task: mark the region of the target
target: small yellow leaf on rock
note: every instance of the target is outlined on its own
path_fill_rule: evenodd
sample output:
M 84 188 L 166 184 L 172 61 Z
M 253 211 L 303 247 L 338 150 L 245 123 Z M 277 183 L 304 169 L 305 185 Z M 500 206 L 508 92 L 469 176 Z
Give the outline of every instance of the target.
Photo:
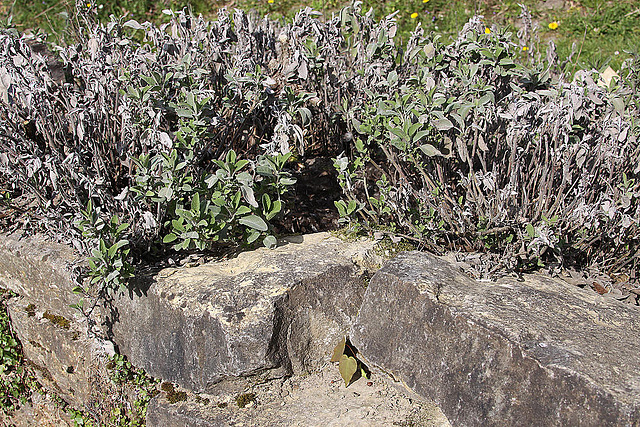
M 346 337 L 341 340 L 341 341 L 334 349 L 333 355 L 331 359 L 331 362 L 338 362 L 342 359 L 341 358 L 344 353 L 344 351 L 346 343 Z
M 358 364 L 357 360 L 353 357 L 348 356 L 343 354 L 340 360 L 339 365 L 339 371 L 342 377 L 345 382 L 345 386 L 348 386 L 357 370 Z

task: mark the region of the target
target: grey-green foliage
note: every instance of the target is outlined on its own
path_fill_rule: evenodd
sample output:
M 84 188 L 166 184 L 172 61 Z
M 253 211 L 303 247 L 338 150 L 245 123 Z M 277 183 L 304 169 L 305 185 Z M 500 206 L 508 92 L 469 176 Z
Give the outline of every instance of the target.
M 416 240 L 438 252 L 448 248 L 480 249 L 483 245 L 503 253 L 502 262 L 507 268 L 523 268 L 553 254 L 559 260 L 570 255 L 582 262 L 596 262 L 610 270 L 637 265 L 640 207 L 640 168 L 638 92 L 631 83 L 638 67 L 629 62 L 621 80 L 601 88 L 596 72 L 583 71 L 571 82 L 552 80 L 552 64 L 526 66 L 518 59 L 521 52 L 507 31 L 494 29 L 488 34 L 478 16 L 470 21 L 452 44 L 444 45 L 436 35 L 424 35 L 419 27 L 409 41 L 400 62 L 376 84 L 364 89 L 361 102 L 346 110 L 345 117 L 353 127 L 352 156 L 337 156 L 335 163 L 347 199 L 336 203 L 343 218 L 356 217 L 370 225 L 387 227 Z
M 160 26 L 116 19 L 105 25 L 95 25 L 90 18 L 76 18 L 78 43 L 57 49 L 64 64 L 64 75 L 54 82 L 46 58 L 34 53 L 25 40 L 1 34 L 0 75 L 5 91 L 0 113 L 2 146 L 0 175 L 16 200 L 35 200 L 44 224 L 71 238 L 68 226 L 90 200 L 101 209 L 107 222 L 114 214 L 129 226 L 126 231 L 131 248 L 146 246 L 149 240 L 170 242 L 176 249 L 205 247 L 219 241 L 274 243 L 269 222 L 282 207 L 282 195 L 292 181 L 283 169 L 289 151 L 333 153 L 346 197 L 335 205 L 343 216 L 400 233 L 438 251 L 451 247 L 477 249 L 484 245 L 503 252 L 507 266 L 530 264 L 546 254 L 580 253 L 594 261 L 611 260 L 609 253 L 621 254 L 609 265 L 615 268 L 637 259 L 638 217 L 638 125 L 637 62 L 626 64 L 619 81 L 604 89 L 596 84 L 596 75 L 585 70 L 572 82 L 558 80 L 558 63 L 543 63 L 523 52 L 507 32 L 493 27 L 487 35 L 481 17 L 473 18 L 450 45 L 418 28 L 406 46 L 399 47 L 394 15 L 378 20 L 357 1 L 324 22 L 309 7 L 299 12 L 290 24 L 280 26 L 239 12 L 222 11 L 214 22 L 171 11 L 171 22 Z M 536 34 L 523 32 L 527 47 Z
M 121 222 L 117 215 L 113 215 L 110 219 L 105 221 L 100 212 L 100 208 L 94 208 L 91 200 L 88 201 L 87 208 L 81 211 L 82 219 L 78 220 L 75 225 L 80 230 L 85 241 L 91 249 L 91 255 L 88 259 L 89 269 L 90 285 L 99 287 L 98 294 L 112 290 L 125 290 L 128 279 L 134 276 L 133 269 L 128 256 L 130 251 L 129 241 L 123 237 L 130 224 Z M 81 294 L 88 293 L 90 289 L 84 289 L 79 285 L 73 291 Z M 80 302 L 78 308 L 82 308 Z
M 115 19 L 105 25 L 95 24 L 89 10 L 78 12 L 75 44 L 53 49 L 62 62 L 36 52 L 31 46 L 43 46 L 42 42 L 8 33 L 0 34 L 0 76 L 3 91 L 0 106 L 0 178 L 15 202 L 28 207 L 41 221 L 32 222 L 29 216 L 17 217 L 16 225 L 29 230 L 44 229 L 92 254 L 90 276 L 117 289 L 129 275 L 128 251 L 155 241 L 172 243 L 174 249 L 205 248 L 221 241 L 237 244 L 259 242 L 271 247 L 276 245 L 270 222 L 282 211 L 282 196 L 295 181 L 284 168 L 292 148 L 303 151 L 311 112 L 304 105 L 313 94 L 288 87 L 286 81 L 275 81 L 262 70 L 276 57 L 274 29 L 267 20 L 251 20 L 240 10 L 232 16 L 222 9 L 218 22 L 210 22 L 181 13 L 173 13 L 170 23 L 161 26 Z M 296 143 L 283 144 L 283 137 Z M 113 220 L 127 225 L 121 229 Z

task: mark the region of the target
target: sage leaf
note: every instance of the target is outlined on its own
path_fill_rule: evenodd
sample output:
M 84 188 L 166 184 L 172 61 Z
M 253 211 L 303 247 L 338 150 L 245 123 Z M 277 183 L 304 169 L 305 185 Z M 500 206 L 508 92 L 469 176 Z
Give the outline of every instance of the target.
M 260 231 L 268 231 L 268 226 L 265 221 L 261 218 L 255 215 L 250 215 L 245 217 L 240 218 L 238 222 L 243 225 L 247 226 L 253 229 Z

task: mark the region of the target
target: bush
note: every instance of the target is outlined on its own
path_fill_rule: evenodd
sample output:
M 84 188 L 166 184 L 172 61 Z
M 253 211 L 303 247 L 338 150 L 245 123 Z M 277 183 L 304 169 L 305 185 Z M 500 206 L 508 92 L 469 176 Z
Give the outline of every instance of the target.
M 563 80 L 551 48 L 547 63 L 537 61 L 503 30 L 485 27 L 480 17 L 473 18 L 449 46 L 418 27 L 405 47 L 397 41 L 397 25 L 393 14 L 376 23 L 372 11 L 363 14 L 357 1 L 323 23 L 309 7 L 299 12 L 290 24 L 280 26 L 236 10 L 232 15 L 222 9 L 216 22 L 168 11 L 170 23 L 159 25 L 114 19 L 105 25 L 95 23 L 89 11 L 79 10 L 73 21 L 76 44 L 54 48 L 62 63 L 36 52 L 41 45 L 9 33 L 1 34 L 0 76 L 4 89 L 0 106 L 1 138 L 0 177 L 6 190 L 4 202 L 26 229 L 44 228 L 91 254 L 94 281 L 117 288 L 131 275 L 130 258 L 160 244 L 175 250 L 209 249 L 224 245 L 275 244 L 271 222 L 283 213 L 284 194 L 295 182 L 285 168 L 294 156 L 332 154 L 346 198 L 335 203 L 344 221 L 358 219 L 364 227 L 388 229 L 434 251 L 489 249 L 501 254 L 503 267 L 523 269 L 548 261 L 598 263 L 612 270 L 637 266 L 639 174 L 637 61 L 628 61 L 620 79 L 605 87 L 598 86 L 595 72 L 582 71 L 572 83 Z M 528 41 L 536 37 L 525 31 Z
M 283 167 L 291 154 L 288 141 L 298 134 L 297 148 L 304 149 L 303 128 L 310 113 L 301 105 L 307 94 L 290 90 L 275 93 L 261 66 L 275 56 L 275 36 L 267 21 L 259 21 L 255 29 L 243 12 L 237 12 L 233 19 L 223 10 L 214 24 L 180 13 L 172 15 L 171 23 L 157 27 L 148 23 L 112 21 L 106 25 L 96 24 L 80 10 L 75 45 L 55 48 L 63 63 L 35 52 L 43 45 L 7 33 L 1 35 L 0 75 L 6 89 L 0 110 L 2 125 L 2 154 L 0 172 L 9 200 L 4 202 L 19 213 L 27 209 L 41 221 L 35 222 L 22 215 L 23 229 L 43 229 L 63 240 L 71 240 L 80 249 L 92 254 L 90 265 L 95 280 L 116 288 L 130 276 L 128 260 L 130 248 L 146 250 L 152 242 L 172 243 L 173 249 L 212 249 L 217 243 L 248 244 L 258 241 L 269 247 L 276 245 L 269 222 L 282 211 L 282 196 L 295 181 Z M 280 121 L 286 121 L 287 126 L 276 127 Z
M 444 46 L 436 35 L 424 35 L 420 28 L 412 35 L 400 64 L 383 78 L 363 91 L 362 101 L 345 113 L 354 127 L 353 155 L 335 159 L 347 200 L 335 203 L 345 219 L 358 216 L 369 227 L 382 227 L 404 235 L 439 253 L 448 249 L 499 251 L 501 265 L 509 270 L 530 268 L 548 261 L 595 263 L 611 272 L 637 267 L 640 211 L 638 97 L 634 81 L 638 64 L 629 62 L 623 78 L 604 87 L 597 85 L 598 73 L 581 71 L 572 83 L 552 79 L 553 63 L 528 66 L 519 60 L 522 51 L 507 32 L 486 28 L 477 17 L 468 22 L 455 42 Z

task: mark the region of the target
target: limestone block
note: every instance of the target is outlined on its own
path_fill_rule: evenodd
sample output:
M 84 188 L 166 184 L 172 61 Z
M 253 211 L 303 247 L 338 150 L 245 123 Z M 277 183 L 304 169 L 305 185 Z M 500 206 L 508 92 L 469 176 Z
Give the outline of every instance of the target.
M 82 257 L 70 247 L 65 245 L 54 243 L 41 236 L 37 236 L 21 239 L 13 235 L 0 234 L 0 287 L 11 290 L 44 310 L 48 310 L 62 316 L 69 318 L 75 315 L 77 311 L 69 306 L 78 302 L 79 297 L 72 292 L 74 284 L 71 272 L 74 267 L 80 265 L 84 262 Z
M 114 387 L 109 381 L 106 366 L 107 358 L 112 348 L 96 338 L 88 338 L 86 324 L 39 308 L 34 304 L 21 297 L 9 301 L 8 306 L 13 329 L 21 342 L 26 362 L 43 386 L 53 391 L 73 407 L 91 411 L 102 406 L 101 398 L 110 393 Z
M 412 252 L 402 254 L 390 261 L 373 276 L 364 297 L 364 302 L 352 331 L 351 340 L 366 360 L 388 372 L 419 394 L 433 399 L 453 425 L 474 426 L 541 426 L 560 425 L 575 426 L 640 425 L 640 310 L 553 279 L 535 275 L 527 276 L 523 282 L 510 277 L 494 282 L 477 282 L 462 274 L 449 263 L 428 254 Z
M 204 392 L 227 376 L 244 376 L 275 368 L 275 376 L 311 371 L 329 360 L 333 348 L 355 319 L 365 288 L 363 270 L 356 260 L 362 260 L 375 242 L 346 243 L 326 233 L 284 239 L 278 248 L 271 250 L 265 248 L 242 253 L 236 258 L 193 267 L 169 268 L 159 272 L 140 296 L 120 298 L 115 305 L 113 328 L 116 343 L 122 353 L 127 355 L 133 364 L 143 368 L 154 377 L 175 383 L 190 390 Z

